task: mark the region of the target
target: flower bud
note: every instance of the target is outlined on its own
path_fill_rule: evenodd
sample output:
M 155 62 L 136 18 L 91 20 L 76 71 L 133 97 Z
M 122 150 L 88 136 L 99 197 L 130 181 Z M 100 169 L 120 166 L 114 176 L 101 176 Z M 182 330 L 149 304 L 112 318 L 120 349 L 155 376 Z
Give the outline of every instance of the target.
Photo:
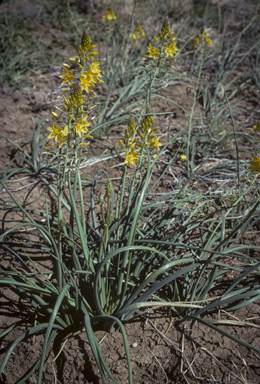
M 103 197 L 102 193 L 100 193 L 99 198 L 99 202 L 100 206 L 102 206 L 104 202 L 104 195 Z
M 55 117 L 57 120 L 59 118 L 57 114 L 58 113 L 56 113 L 52 111 L 51 113 L 53 117 Z
M 114 218 L 114 212 L 110 212 L 106 220 L 105 225 L 108 226 L 111 224 Z
M 64 228 L 66 224 L 66 219 L 64 218 L 62 218 L 59 223 L 60 230 Z
M 135 130 L 135 119 L 133 115 L 131 113 L 128 123 L 128 131 L 130 132 L 134 132 Z
M 89 54 L 89 58 L 90 58 L 94 57 L 98 55 L 98 52 L 93 52 Z
M 77 101 L 81 100 L 83 96 L 82 97 L 82 92 L 81 88 L 79 84 L 77 84 L 74 89 L 70 96 L 70 100 L 73 101 Z
M 81 41 L 81 44 L 82 48 L 89 48 L 91 44 L 91 40 L 86 30 L 84 30 Z
M 106 192 L 108 197 L 110 197 L 112 193 L 113 189 L 113 186 L 111 181 L 109 180 L 107 185 Z
M 168 35 L 170 31 L 170 26 L 168 21 L 168 17 L 166 17 L 165 22 L 164 20 L 163 26 L 161 30 L 162 36 L 164 37 Z

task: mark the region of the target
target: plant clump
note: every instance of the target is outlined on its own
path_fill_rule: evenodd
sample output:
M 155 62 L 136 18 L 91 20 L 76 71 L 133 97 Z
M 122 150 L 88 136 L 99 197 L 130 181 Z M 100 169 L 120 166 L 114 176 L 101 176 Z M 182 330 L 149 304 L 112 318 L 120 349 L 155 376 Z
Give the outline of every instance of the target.
M 247 251 L 258 247 L 240 244 L 240 237 L 257 222 L 260 212 L 259 188 L 253 179 L 252 172 L 260 173 L 260 158 L 257 154 L 249 164 L 240 158 L 238 140 L 247 136 L 236 130 L 232 113 L 233 99 L 224 88 L 226 103 L 219 101 L 210 121 L 198 100 L 208 78 L 206 60 L 214 54 L 214 47 L 207 31 L 204 27 L 195 39 L 191 53 L 184 50 L 186 42 L 174 36 L 167 16 L 156 34 L 149 37 L 141 25 L 134 22 L 135 2 L 130 23 L 122 41 L 111 27 L 116 18 L 114 11 L 109 8 L 101 20 L 106 24 L 105 48 L 96 52 L 89 33 L 84 30 L 73 55 L 63 65 L 63 74 L 59 76 L 61 84 L 57 105 L 51 113 L 54 120 L 52 127 L 45 127 L 44 120 L 39 123 L 31 138 L 31 153 L 16 144 L 16 148 L 24 152 L 23 164 L 18 168 L 13 164 L 22 158 L 12 159 L 0 181 L 2 192 L 8 195 L 11 201 L 0 204 L 6 210 L 0 235 L 2 254 L 1 258 L 0 284 L 25 300 L 36 323 L 12 340 L 12 331 L 21 325 L 20 318 L 2 332 L 0 337 L 7 337 L 7 350 L 0 367 L 1 375 L 18 343 L 40 334 L 44 337 L 41 355 L 20 381 L 27 381 L 37 367 L 38 384 L 42 382 L 44 363 L 53 342 L 60 346 L 61 340 L 85 332 L 103 384 L 107 384 L 107 377 L 116 383 L 117 372 L 110 370 L 102 354 L 96 335 L 97 330 L 112 332 L 118 329 L 124 345 L 128 373 L 123 381 L 130 384 L 134 382 L 128 341 L 124 324 L 149 312 L 150 308 L 168 307 L 171 315 L 182 321 L 198 322 L 258 353 L 259 347 L 239 339 L 231 333 L 221 328 L 221 319 L 215 319 L 214 313 L 226 315 L 259 299 L 260 283 L 260 262 Z M 41 186 L 39 197 L 32 197 L 33 186 L 21 203 L 9 186 L 21 172 L 36 180 L 35 184 Z M 169 85 L 182 87 L 186 80 L 193 93 L 185 107 L 167 97 L 160 91 Z M 183 113 L 171 127 L 171 116 L 175 115 L 170 107 L 160 111 L 159 98 Z M 178 67 L 183 65 L 188 54 L 193 58 L 188 81 Z M 46 255 L 48 266 L 41 264 L 43 258 L 30 258 L 31 249 L 39 250 Z M 108 140 L 103 134 L 97 141 L 94 132 L 103 132 L 105 128 L 108 136 L 116 128 L 119 135 Z M 96 156 L 86 155 L 87 144 L 91 149 L 106 148 Z M 109 164 L 105 170 L 100 165 L 109 158 L 117 170 L 113 174 Z M 260 121 L 255 123 L 251 131 L 257 141 L 260 129 Z M 233 131 L 227 125 L 227 133 L 223 132 L 223 120 L 219 123 L 223 112 Z M 234 147 L 229 152 L 223 150 L 225 142 Z M 40 210 L 34 209 L 39 199 L 42 205 Z M 137 48 L 134 43 L 143 39 L 143 44 Z M 187 369 L 196 378 L 190 363 Z M 236 325 L 232 315 L 228 324 Z M 162 183 L 164 189 L 157 190 Z M 227 54 L 227 62 L 232 55 Z

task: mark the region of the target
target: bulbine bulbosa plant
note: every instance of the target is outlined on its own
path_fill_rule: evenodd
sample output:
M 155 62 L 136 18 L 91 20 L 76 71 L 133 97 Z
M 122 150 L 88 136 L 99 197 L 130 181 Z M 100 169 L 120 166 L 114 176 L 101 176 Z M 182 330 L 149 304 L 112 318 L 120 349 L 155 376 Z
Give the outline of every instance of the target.
M 80 44 L 76 49 L 76 55 L 63 64 L 64 74 L 60 76 L 66 88 L 62 93 L 63 100 L 52 114 L 56 121 L 52 127 L 47 127 L 49 141 L 46 146 L 55 178 L 41 177 L 44 184 L 45 210 L 40 212 L 31 207 L 29 203 L 20 204 L 2 180 L 1 184 L 14 202 L 12 207 L 23 216 L 23 221 L 18 221 L 10 228 L 4 230 L 0 236 L 2 249 L 8 254 L 8 259 L 2 257 L 1 284 L 14 291 L 31 306 L 29 319 L 36 323 L 8 346 L 8 350 L 0 368 L 1 374 L 18 343 L 39 334 L 45 335 L 41 356 L 19 382 L 24 382 L 38 368 L 38 384 L 42 381 L 43 368 L 46 355 L 52 344 L 60 345 L 62 340 L 82 332 L 86 333 L 103 382 L 106 383 L 106 377 L 117 383 L 103 357 L 94 332 L 101 329 L 110 332 L 119 329 L 122 333 L 128 367 L 127 383 L 133 383 L 130 354 L 124 324 L 142 309 L 142 313 L 150 308 L 169 307 L 174 315 L 183 320 L 190 319 L 203 322 L 210 327 L 259 352 L 258 348 L 251 346 L 229 334 L 202 316 L 222 307 L 228 312 L 259 298 L 259 263 L 253 262 L 248 266 L 248 258 L 242 254 L 243 247 L 235 244 L 237 234 L 244 232 L 259 213 L 259 203 L 253 198 L 243 207 L 241 196 L 235 204 L 225 209 L 211 210 L 211 196 L 185 189 L 190 180 L 176 189 L 154 199 L 153 192 L 163 176 L 167 174 L 176 157 L 172 158 L 156 181 L 151 182 L 151 173 L 156 164 L 176 138 L 175 136 L 164 144 L 152 110 L 153 90 L 169 69 L 178 52 L 175 39 L 167 18 L 154 40 L 154 46 L 150 42 L 140 60 L 143 79 L 142 99 L 138 114 L 128 113 L 127 127 L 119 142 L 120 156 L 124 159 L 121 182 L 114 186 L 106 172 L 100 169 L 90 183 L 82 177 L 81 170 L 83 164 L 87 164 L 87 141 L 92 139 L 93 131 L 89 117 L 94 102 L 98 97 L 98 85 L 103 83 L 100 63 L 96 59 L 97 53 L 88 33 L 84 31 Z M 43 270 L 36 260 L 32 260 L 28 251 L 35 247 L 45 253 L 52 262 L 52 270 Z M 229 274 L 232 269 L 236 272 L 236 277 L 221 294 L 214 298 L 214 290 L 219 280 Z M 57 201 L 57 212 L 54 216 L 50 214 L 49 192 Z M 103 192 L 97 196 L 98 177 L 104 174 Z M 236 216 L 238 207 L 243 220 L 233 220 L 233 225 L 226 227 L 226 221 Z M 115 14 L 109 9 L 102 21 L 115 21 Z M 20 325 L 18 321 L 2 333 L 1 337 L 11 334 L 12 330 Z M 21 230 L 23 237 L 15 242 L 9 240 Z M 228 262 L 234 258 L 239 258 L 240 262 L 234 266 Z M 83 188 L 87 183 L 91 187 L 90 197 Z M 209 45 L 209 37 L 203 33 L 199 36 Z M 181 158 L 182 163 L 189 161 L 189 153 Z M 189 234 L 194 234 L 195 241 L 186 241 Z M 245 183 L 241 187 L 242 194 L 247 192 L 247 187 Z M 130 166 L 134 171 L 131 177 L 126 173 Z M 139 27 L 134 32 L 144 34 Z

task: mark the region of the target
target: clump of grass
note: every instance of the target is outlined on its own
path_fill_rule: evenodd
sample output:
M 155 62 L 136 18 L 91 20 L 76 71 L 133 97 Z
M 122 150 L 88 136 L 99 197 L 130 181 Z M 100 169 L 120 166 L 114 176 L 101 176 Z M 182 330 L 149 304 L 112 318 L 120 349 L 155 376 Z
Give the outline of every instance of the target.
M 42 322 L 33 326 L 8 345 L 8 350 L 0 368 L 2 373 L 15 347 L 22 341 L 38 334 L 45 335 L 41 356 L 19 382 L 26 381 L 38 368 L 38 384 L 42 379 L 44 361 L 53 341 L 59 344 L 63 338 L 86 332 L 103 384 L 107 376 L 117 383 L 103 357 L 94 332 L 99 329 L 112 333 L 117 327 L 122 332 L 128 367 L 128 382 L 133 383 L 130 354 L 124 324 L 133 316 L 152 308 L 167 306 L 178 319 L 198 321 L 245 346 L 259 353 L 260 349 L 223 330 L 209 315 L 220 309 L 230 312 L 243 307 L 259 299 L 259 283 L 260 263 L 246 255 L 244 250 L 251 247 L 236 244 L 239 239 L 258 219 L 260 210 L 259 187 L 252 187 L 253 180 L 246 164 L 240 161 L 234 123 L 232 127 L 237 159 L 227 159 L 207 168 L 210 157 L 228 136 L 215 146 L 209 141 L 216 138 L 212 127 L 207 141 L 202 140 L 203 133 L 193 135 L 194 112 L 204 63 L 204 48 L 212 42 L 204 28 L 195 42 L 201 45 L 195 92 L 187 125 L 165 142 L 160 134 L 161 128 L 156 126 L 152 103 L 157 91 L 169 81 L 168 74 L 174 59 L 178 60 L 179 45 L 172 32 L 167 17 L 153 40 L 147 42 L 137 69 L 133 63 L 137 54 L 129 40 L 133 25 L 133 16 L 120 57 L 115 55 L 115 39 L 109 37 L 112 48 L 107 50 L 103 73 L 90 35 L 85 30 L 74 54 L 63 66 L 62 80 L 66 88 L 61 96 L 62 101 L 52 113 L 55 121 L 51 127 L 47 127 L 48 135 L 41 136 L 39 125 L 32 138 L 31 153 L 24 152 L 26 167 L 13 169 L 11 163 L 0 182 L 12 201 L 4 218 L 0 238 L 3 251 L 0 285 L 7 287 L 29 303 L 31 310 L 30 318 L 41 315 Z M 100 168 L 91 181 L 81 175 L 81 168 L 89 166 L 87 146 L 94 133 L 108 125 L 121 123 L 127 120 L 127 126 L 117 146 L 123 168 L 120 183 L 114 185 L 105 171 Z M 42 213 L 35 209 L 29 193 L 23 203 L 19 202 L 8 186 L 10 179 L 22 172 L 40 175 L 45 209 Z M 96 125 L 92 128 L 89 117 L 93 106 L 99 99 L 99 86 L 107 91 Z M 29 250 L 37 246 L 52 262 L 51 272 L 30 257 Z M 191 185 L 199 179 L 214 182 L 220 172 L 222 178 L 216 191 L 192 189 Z M 175 188 L 160 196 L 154 194 L 159 182 L 171 175 L 176 179 Z M 186 135 L 185 147 L 172 156 L 172 146 L 178 146 L 179 135 Z M 5 227 L 9 212 L 18 212 L 24 220 L 12 219 L 9 229 Z M 90 215 L 86 214 L 85 184 L 91 189 L 89 201 Z M 177 170 L 183 173 L 181 182 L 174 174 L 180 151 L 183 156 Z M 157 179 L 150 179 L 158 164 L 165 164 Z M 20 325 L 18 321 L 0 335 L 3 338 Z M 55 198 L 57 211 L 51 213 L 50 194 Z M 229 116 L 233 123 L 232 106 L 226 97 Z M 113 21 L 115 15 L 109 10 L 104 21 Z M 256 165 L 253 161 L 251 171 L 259 170 L 259 158 Z M 117 91 L 117 101 L 111 102 L 112 97 Z M 202 156 L 197 160 L 195 154 L 198 149 Z M 226 285 L 220 290 L 219 283 L 224 280 Z M 126 174 L 129 168 L 133 170 L 131 177 Z M 17 232 L 23 238 L 18 241 Z M 105 180 L 98 180 L 101 174 Z

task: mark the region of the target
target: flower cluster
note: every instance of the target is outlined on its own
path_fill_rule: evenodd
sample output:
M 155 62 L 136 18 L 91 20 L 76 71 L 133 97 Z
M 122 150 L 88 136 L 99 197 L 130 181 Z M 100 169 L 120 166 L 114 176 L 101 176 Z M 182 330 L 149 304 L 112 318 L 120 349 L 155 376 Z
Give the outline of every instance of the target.
M 126 155 L 125 162 L 129 167 L 131 165 L 129 164 L 137 165 L 135 164 L 138 159 L 139 159 L 138 152 L 135 151 L 134 148 L 136 144 L 137 140 L 137 138 L 135 138 L 136 129 L 135 120 L 133 115 L 130 115 L 127 128 L 125 131 L 125 138 L 123 142 L 120 138 L 119 141 L 120 145 L 125 148 Z
M 199 35 L 197 35 L 197 36 L 194 40 L 194 42 L 193 42 L 195 46 L 200 46 L 206 44 L 210 45 L 212 44 L 212 40 L 209 38 L 208 33 L 204 30 L 206 29 L 201 29 L 201 31 Z
M 138 24 L 134 31 L 134 33 L 130 33 L 129 36 L 129 38 L 133 40 L 133 41 L 132 45 L 135 41 L 142 39 L 140 38 L 145 38 L 146 35 L 144 29 L 140 26 L 142 25 Z
M 116 17 L 114 11 L 112 9 L 108 9 L 106 12 L 106 14 L 102 17 L 102 21 L 104 22 L 108 22 L 107 21 L 109 22 L 117 20 L 116 19 Z
M 133 115 L 130 116 L 127 129 L 125 131 L 125 141 L 119 140 L 120 145 L 124 147 L 126 153 L 125 162 L 129 167 L 131 163 L 135 166 L 140 157 L 143 150 L 143 144 L 145 144 L 155 155 L 158 154 L 161 144 L 158 136 L 155 136 L 154 132 L 159 129 L 156 127 L 152 128 L 153 123 L 154 125 L 154 120 L 151 109 L 148 106 L 146 109 L 146 115 L 138 128 L 136 130 L 135 120 Z
M 146 55 L 141 56 L 150 59 L 159 59 L 159 62 L 166 54 L 167 58 L 174 59 L 176 58 L 175 55 L 177 53 L 178 49 L 176 45 L 176 38 L 172 38 L 172 37 L 174 33 L 170 31 L 170 26 L 167 17 L 164 22 L 163 26 L 159 32 L 158 33 L 158 38 L 156 35 L 154 38 L 156 44 L 157 42 L 158 46 L 157 48 L 151 44 L 149 44 L 149 46 L 146 51 Z
M 146 111 L 146 115 L 142 122 L 137 131 L 137 135 L 140 137 L 140 141 L 155 152 L 155 154 L 158 154 L 159 147 L 162 145 L 159 141 L 159 137 L 154 135 L 156 134 L 152 133 L 158 130 L 158 127 L 151 128 L 154 123 L 154 119 L 152 115 L 152 112 L 149 106 L 147 106 Z M 142 148 L 142 144 L 137 144 L 138 147 Z
M 66 124 L 63 128 L 59 127 L 54 123 L 52 128 L 48 127 L 47 129 L 51 132 L 48 137 L 50 139 L 54 139 L 56 143 L 57 141 L 60 149 L 66 142 L 68 144 L 71 139 L 75 141 L 77 137 L 81 138 L 92 138 L 88 133 L 89 122 L 87 121 L 88 115 L 85 114 L 84 107 L 85 103 L 82 92 L 90 93 L 90 87 L 95 88 L 97 83 L 102 83 L 101 76 L 102 78 L 101 71 L 99 67 L 100 63 L 94 59 L 90 65 L 90 60 L 97 56 L 98 52 L 92 52 L 95 47 L 96 46 L 91 44 L 91 39 L 85 30 L 84 30 L 81 41 L 81 45 L 75 47 L 77 55 L 74 57 L 69 58 L 70 64 L 63 63 L 63 68 L 64 74 L 59 77 L 63 80 L 62 85 L 67 84 L 68 88 L 63 91 L 62 95 L 70 91 L 69 97 L 64 97 L 64 102 L 63 111 L 66 115 Z M 60 117 L 54 112 L 51 114 L 57 119 Z M 84 142 L 79 145 L 86 145 Z

